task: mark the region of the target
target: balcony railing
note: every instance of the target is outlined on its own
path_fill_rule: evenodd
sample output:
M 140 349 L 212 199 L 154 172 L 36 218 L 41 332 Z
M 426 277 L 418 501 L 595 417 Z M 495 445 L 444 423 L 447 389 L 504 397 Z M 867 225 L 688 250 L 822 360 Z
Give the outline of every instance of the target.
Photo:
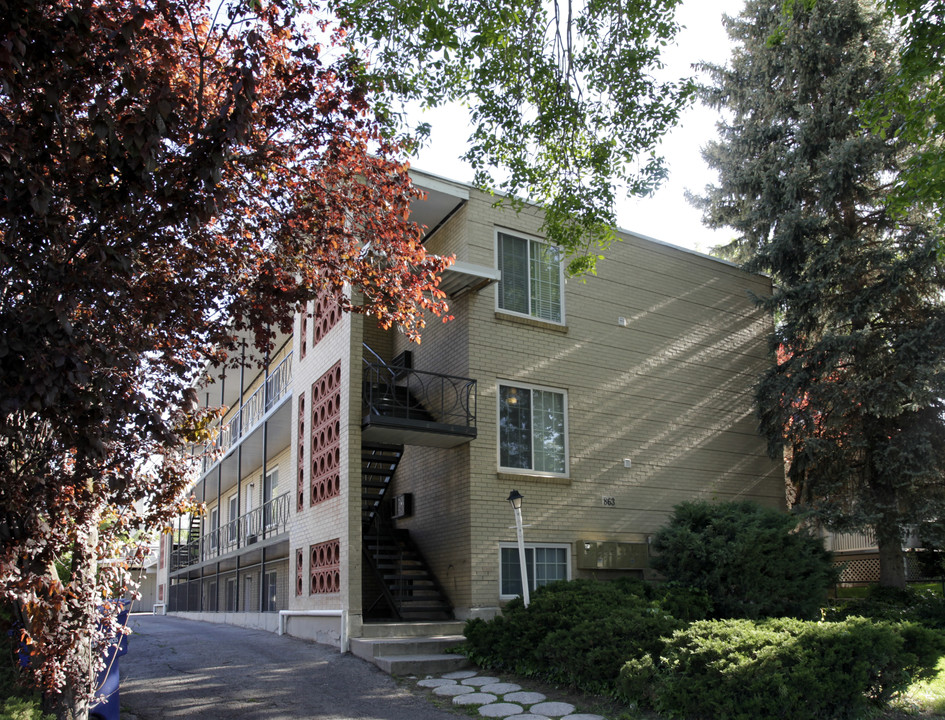
M 871 529 L 864 532 L 835 533 L 827 531 L 824 534 L 826 550 L 833 552 L 863 552 L 876 551 L 878 547 L 876 541 L 875 534 Z M 909 528 L 903 537 L 902 548 L 906 550 L 921 547 L 921 542 L 916 528 Z
M 292 362 L 293 355 L 291 351 L 271 372 L 260 387 L 244 402 L 228 423 L 221 427 L 215 446 L 225 452 L 235 445 L 240 438 L 258 424 L 268 411 L 272 409 L 290 390 L 293 369 Z M 204 457 L 202 471 L 206 472 L 216 461 L 215 457 Z
M 474 431 L 476 427 L 477 382 L 473 379 L 388 365 L 365 346 L 366 351 L 374 358 L 364 357 L 363 386 L 364 415 L 463 428 Z
M 242 547 L 251 546 L 265 539 L 286 533 L 290 511 L 289 493 L 287 492 L 223 525 L 204 531 L 199 539 L 180 544 L 174 550 L 171 556 L 171 571 L 180 569 L 224 555 Z

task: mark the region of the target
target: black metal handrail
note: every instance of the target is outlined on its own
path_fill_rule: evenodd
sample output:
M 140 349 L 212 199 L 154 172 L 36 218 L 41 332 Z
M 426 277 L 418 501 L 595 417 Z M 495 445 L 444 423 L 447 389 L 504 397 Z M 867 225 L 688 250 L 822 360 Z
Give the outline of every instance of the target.
M 388 365 L 365 346 L 375 358 L 375 363 L 365 357 L 363 376 L 363 402 L 365 414 L 406 419 L 431 420 L 438 423 L 471 428 L 476 427 L 477 401 L 477 381 L 473 379 Z

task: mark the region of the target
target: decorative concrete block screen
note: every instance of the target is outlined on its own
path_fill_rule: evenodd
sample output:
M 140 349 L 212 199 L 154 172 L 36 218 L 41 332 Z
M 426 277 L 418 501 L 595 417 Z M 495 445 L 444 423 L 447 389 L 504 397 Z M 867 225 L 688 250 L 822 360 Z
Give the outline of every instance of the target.
M 307 330 L 308 313 L 306 304 L 306 307 L 301 314 L 301 325 L 300 329 L 301 331 L 300 336 L 301 334 L 299 353 L 299 359 L 301 360 L 305 359 L 307 352 L 307 343 L 308 339 Z
M 336 593 L 340 591 L 340 539 L 336 539 L 310 546 L 310 593 L 317 594 Z
M 340 494 L 340 447 L 341 365 L 339 361 L 312 385 L 311 442 L 311 481 L 310 504 L 313 505 Z
M 303 595 L 304 589 L 304 552 L 302 548 L 296 548 L 296 596 L 300 596 Z
M 313 320 L 313 346 L 317 344 L 339 320 L 341 316 L 341 310 L 335 298 L 331 295 L 327 293 L 323 293 L 314 301 Z
M 298 420 L 297 457 L 297 511 L 301 512 L 304 508 L 305 472 L 305 405 L 305 393 L 303 392 L 299 397 Z

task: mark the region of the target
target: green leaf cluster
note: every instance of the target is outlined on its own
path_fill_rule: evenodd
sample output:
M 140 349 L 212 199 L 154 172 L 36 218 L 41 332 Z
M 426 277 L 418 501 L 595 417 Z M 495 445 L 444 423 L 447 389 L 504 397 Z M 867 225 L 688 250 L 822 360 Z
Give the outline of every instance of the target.
M 874 130 L 895 135 L 908 141 L 915 149 L 896 178 L 894 190 L 889 199 L 889 206 L 895 212 L 902 214 L 919 207 L 926 213 L 928 218 L 942 227 L 945 207 L 945 154 L 942 147 L 942 138 L 945 134 L 945 89 L 941 83 L 945 66 L 945 3 L 940 0 L 886 0 L 884 5 L 896 28 L 899 68 L 894 80 L 884 92 L 869 99 L 864 105 L 863 116 Z M 945 244 L 941 244 L 939 252 L 945 252 Z
M 619 192 L 641 195 L 651 192 L 666 174 L 662 161 L 654 152 L 660 137 L 674 125 L 694 90 L 688 79 L 655 80 L 660 53 L 678 31 L 673 15 L 679 0 L 648 0 L 630 5 L 620 0 L 594 0 L 580 4 L 569 0 L 501 0 L 485 3 L 474 0 L 334 0 L 329 6 L 348 29 L 353 52 L 369 51 L 370 63 L 367 74 L 378 102 L 389 109 L 392 122 L 402 118 L 403 101 L 415 100 L 429 106 L 456 100 L 468 107 L 472 130 L 463 158 L 473 166 L 476 182 L 487 191 L 501 193 L 499 200 L 520 208 L 524 199 L 550 208 L 544 233 L 576 259 L 568 268 L 575 273 L 592 270 L 600 252 L 614 239 L 614 202 Z
M 653 567 L 675 583 L 696 588 L 706 593 L 711 600 L 716 618 L 754 618 L 787 616 L 808 619 L 818 617 L 830 586 L 836 581 L 837 573 L 821 539 L 798 527 L 798 518 L 751 502 L 711 503 L 693 500 L 677 506 L 667 524 L 654 536 L 651 548 L 657 554 L 650 560 Z
M 945 653 L 945 640 L 940 633 L 909 623 L 874 622 L 860 617 L 833 623 L 808 622 L 791 619 L 699 621 L 669 637 L 661 658 L 646 656 L 628 662 L 621 671 L 618 687 L 625 697 L 672 717 L 746 720 L 763 717 L 808 720 L 860 717 L 872 707 L 882 707 L 915 680 L 932 676 L 938 659 Z

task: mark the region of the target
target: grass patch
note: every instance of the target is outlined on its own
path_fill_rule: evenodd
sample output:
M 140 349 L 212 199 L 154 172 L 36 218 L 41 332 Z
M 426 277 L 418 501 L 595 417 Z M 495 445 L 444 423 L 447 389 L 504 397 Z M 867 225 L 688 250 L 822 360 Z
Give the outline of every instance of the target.
M 897 703 L 899 707 L 903 706 L 936 716 L 945 715 L 945 658 L 942 658 L 936 666 L 937 675 L 930 679 L 917 682 L 910 686 Z

